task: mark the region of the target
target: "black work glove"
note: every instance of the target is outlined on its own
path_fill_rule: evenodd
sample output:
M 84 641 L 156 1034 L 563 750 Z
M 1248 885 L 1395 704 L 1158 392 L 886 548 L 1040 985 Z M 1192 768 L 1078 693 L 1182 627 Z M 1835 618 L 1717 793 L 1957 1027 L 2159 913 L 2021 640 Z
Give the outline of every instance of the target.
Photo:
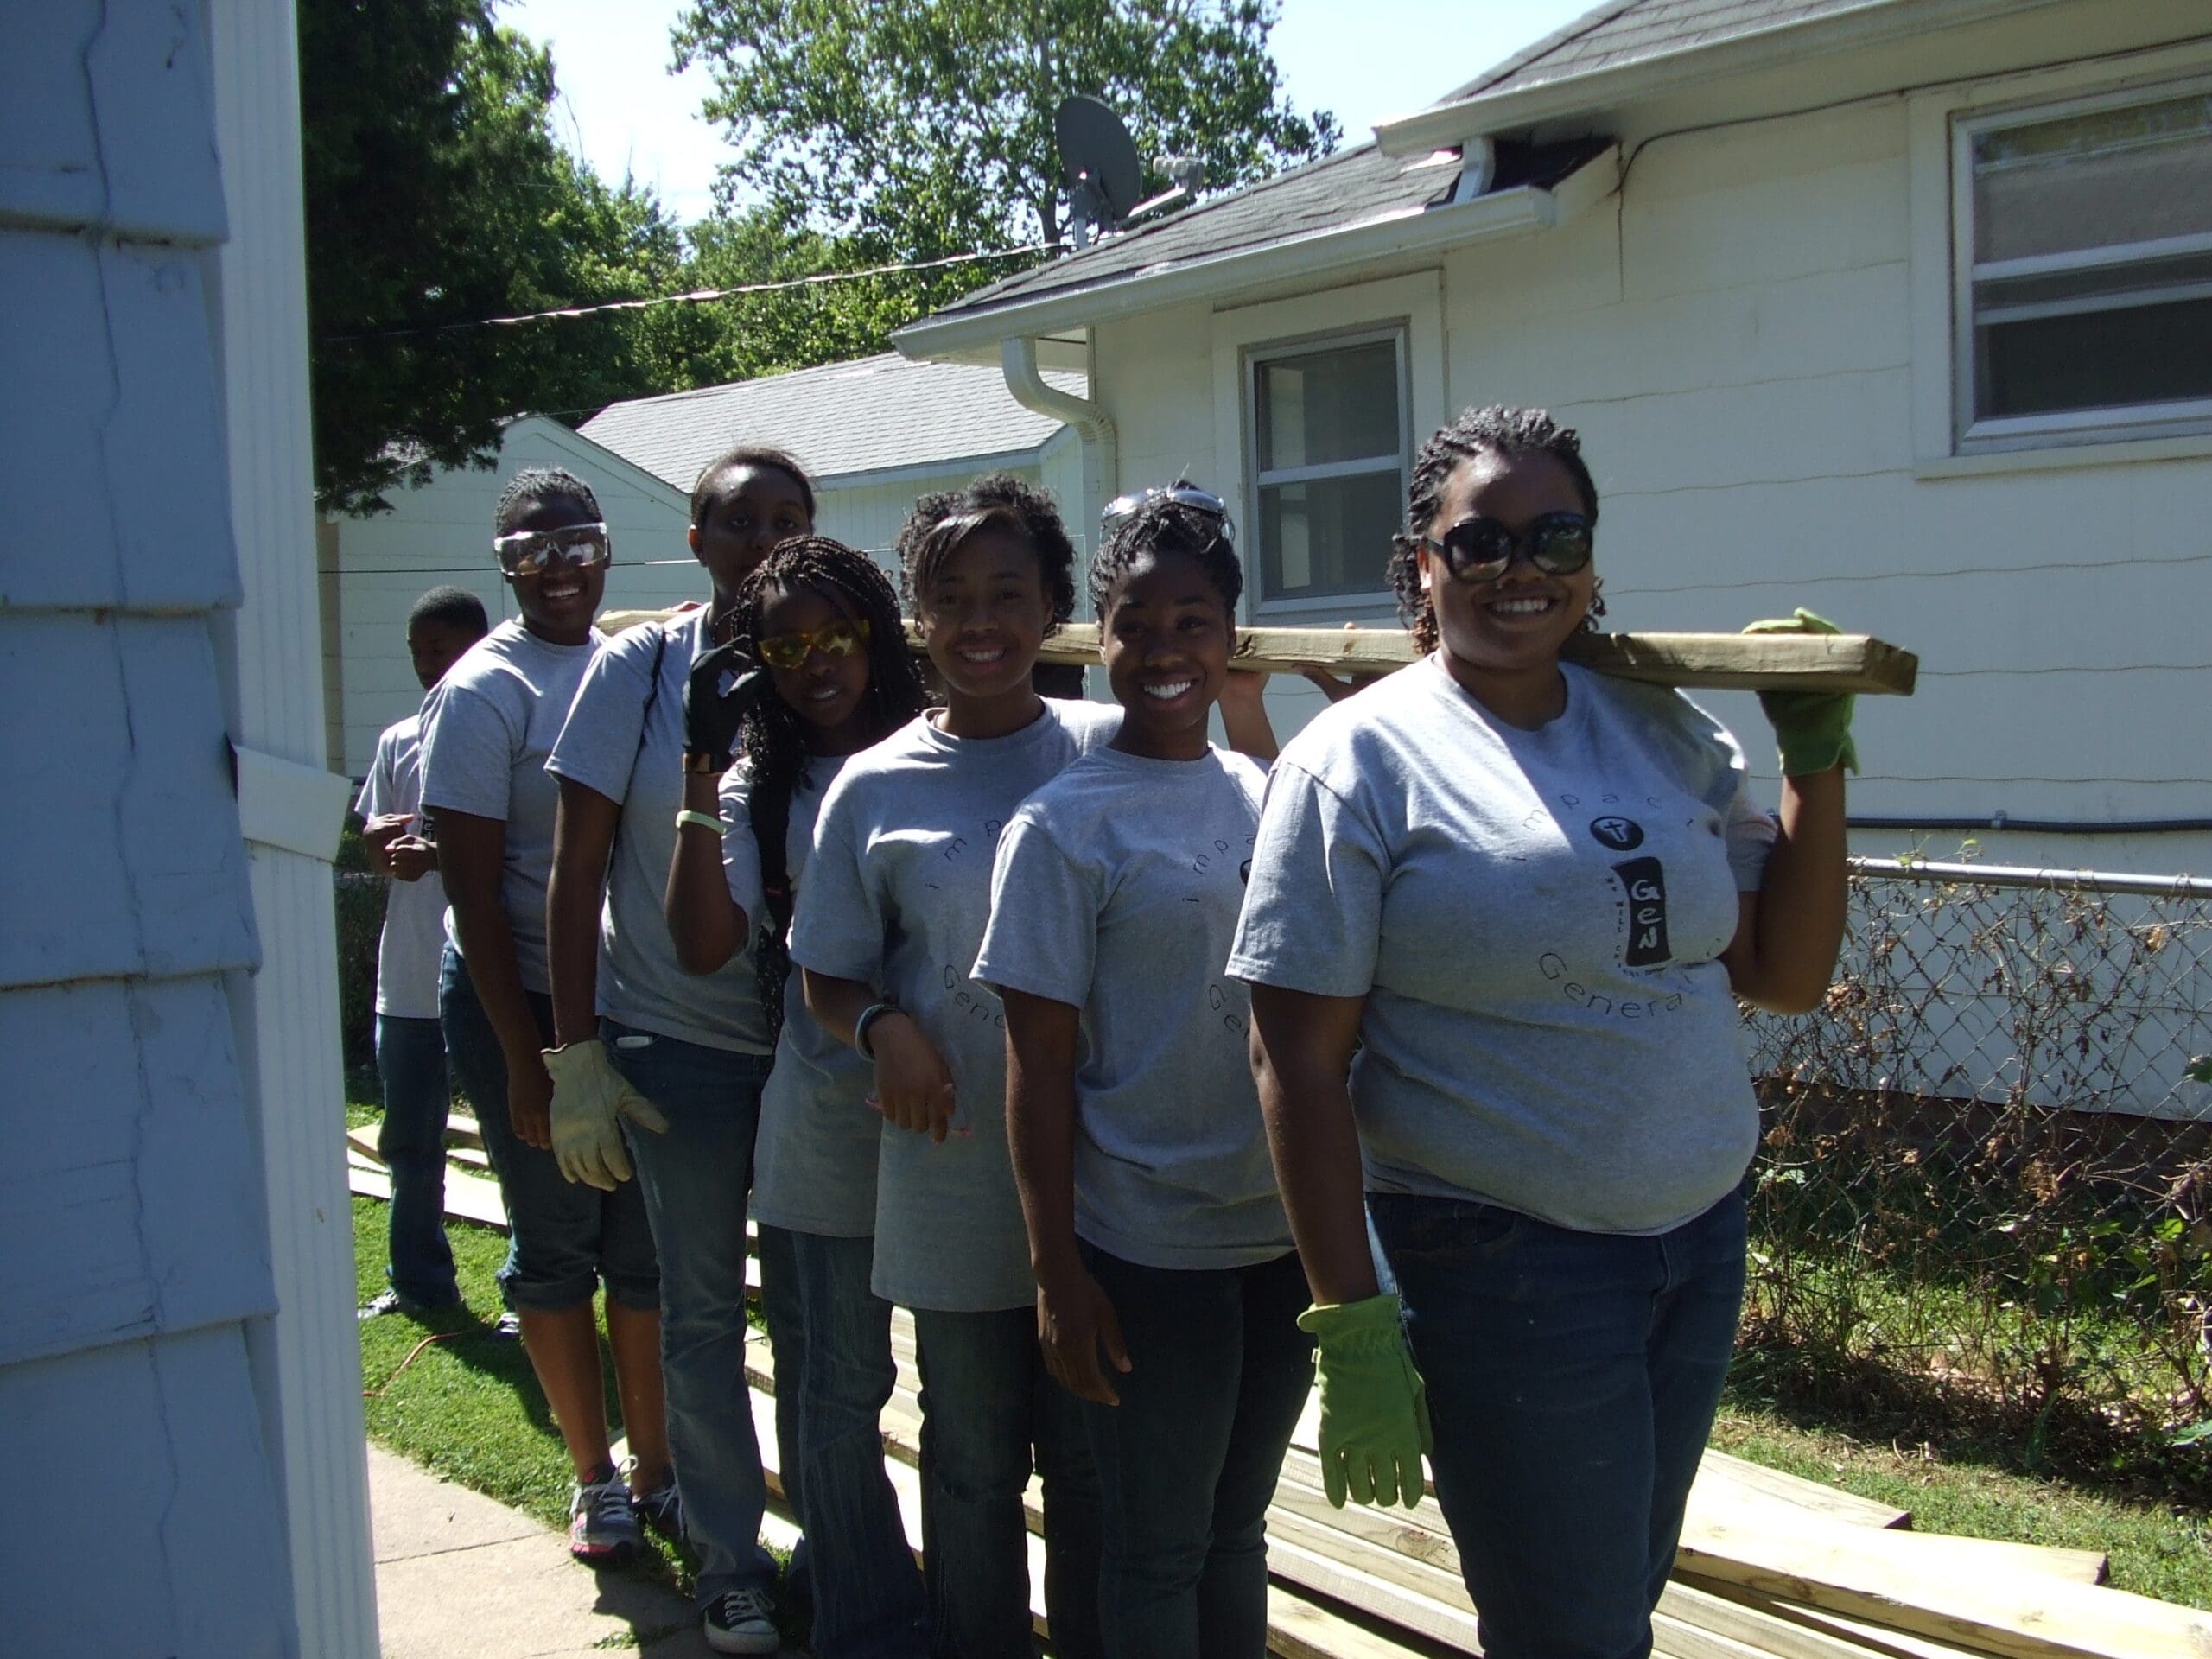
M 744 715 L 767 688 L 766 671 L 753 664 L 748 640 L 734 640 L 700 655 L 690 666 L 683 696 L 685 770 L 727 770 Z M 734 673 L 737 677 L 726 691 L 721 685 L 724 675 Z

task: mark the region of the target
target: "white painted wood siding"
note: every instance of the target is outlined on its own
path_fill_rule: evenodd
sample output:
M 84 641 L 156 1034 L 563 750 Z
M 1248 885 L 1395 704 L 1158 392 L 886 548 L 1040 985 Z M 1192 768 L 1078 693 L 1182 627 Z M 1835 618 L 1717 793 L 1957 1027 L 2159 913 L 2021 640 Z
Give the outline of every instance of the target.
M 608 519 L 615 554 L 606 591 L 608 608 L 658 607 L 705 597 L 706 582 L 686 543 L 690 505 L 686 495 L 547 417 L 531 416 L 509 428 L 495 468 L 441 470 L 428 486 L 392 493 L 393 512 L 364 518 L 322 521 L 318 545 L 327 638 L 325 670 L 333 742 L 327 764 L 356 778 L 366 772 L 379 732 L 418 707 L 422 697 L 405 648 L 405 619 L 413 603 L 428 588 L 451 582 L 479 594 L 494 622 L 513 613 L 512 595 L 498 573 L 489 546 L 494 505 L 507 477 L 525 466 L 561 466 L 590 482 Z M 936 473 L 824 486 L 817 493 L 817 527 L 821 532 L 874 553 L 897 582 L 890 550 L 918 495 L 967 484 L 975 469 L 957 465 Z M 1035 483 L 1041 474 L 1034 466 L 1010 469 Z
M 1679 136 L 1621 134 L 1634 159 L 1623 194 L 1544 234 L 1456 251 L 1441 260 L 1443 388 L 1436 410 L 1416 409 L 1416 441 L 1452 410 L 1489 402 L 1545 405 L 1582 433 L 1604 505 L 1599 559 L 1614 628 L 1727 629 L 1802 605 L 1918 650 L 1924 671 L 1916 698 L 1862 700 L 1856 724 L 1866 772 L 1852 791 L 1859 816 L 2120 821 L 2212 818 L 2212 772 L 2202 711 L 2212 703 L 2212 656 L 2202 620 L 2212 609 L 2212 445 L 2071 449 L 2030 461 L 1930 466 L 1915 451 L 1916 276 L 1948 271 L 1948 240 L 1916 232 L 1916 194 L 1942 188 L 1921 164 L 1897 99 Z M 1151 482 L 1185 465 L 1199 477 L 1236 478 L 1241 461 L 1222 447 L 1243 418 L 1205 366 L 1209 353 L 1250 341 L 1230 311 L 1189 304 L 1098 327 L 1096 386 L 1120 431 L 1122 486 Z M 2201 873 L 2212 866 L 2212 834 L 2044 836 L 1980 830 L 1984 855 L 2003 861 Z M 1397 302 L 1370 315 L 1347 284 L 1282 306 L 1284 338 L 1357 327 L 1404 314 Z M 1721 695 L 1711 702 L 1771 779 L 1771 740 L 1752 698 Z M 1269 701 L 1286 733 L 1319 706 L 1309 692 L 1283 685 Z M 2139 76 L 2212 67 L 2202 47 L 2127 65 Z M 2081 90 L 2113 72 L 2083 65 L 2036 81 L 2030 91 Z M 1859 850 L 1898 851 L 1911 836 L 1869 830 Z M 1939 856 L 1971 830 L 1929 836 Z

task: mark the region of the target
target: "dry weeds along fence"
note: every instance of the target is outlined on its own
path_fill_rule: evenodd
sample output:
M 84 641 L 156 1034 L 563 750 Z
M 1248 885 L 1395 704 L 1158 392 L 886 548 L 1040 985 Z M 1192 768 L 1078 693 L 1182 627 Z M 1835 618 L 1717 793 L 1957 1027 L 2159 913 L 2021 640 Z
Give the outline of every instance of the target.
M 1822 1010 L 1805 1018 L 1749 1015 L 1747 1034 L 1766 1114 L 1766 1140 L 1752 1185 L 1754 1251 L 1748 1340 L 1808 1355 L 1828 1377 L 1879 1372 L 1929 1398 L 1976 1399 L 2028 1425 L 2030 1464 L 2045 1432 L 2088 1423 L 2125 1440 L 2173 1442 L 2212 1431 L 2212 881 L 1854 860 L 1843 969 Z

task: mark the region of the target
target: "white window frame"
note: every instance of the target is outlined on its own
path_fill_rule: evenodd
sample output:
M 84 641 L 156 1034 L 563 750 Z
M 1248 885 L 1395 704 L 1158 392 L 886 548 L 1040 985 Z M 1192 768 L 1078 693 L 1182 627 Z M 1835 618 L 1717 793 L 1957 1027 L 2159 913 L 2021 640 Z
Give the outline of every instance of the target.
M 1268 592 L 1265 553 L 1259 544 L 1262 487 L 1382 473 L 1379 456 L 1262 472 L 1258 448 L 1258 390 L 1261 371 L 1268 364 L 1324 351 L 1387 342 L 1393 347 L 1399 439 L 1395 472 L 1401 499 L 1409 484 L 1413 450 L 1413 392 L 1409 366 L 1409 322 L 1402 318 L 1354 328 L 1270 341 L 1243 348 L 1240 371 L 1243 473 L 1242 523 L 1251 527 L 1246 537 L 1248 576 L 1255 611 L 1284 620 L 1319 613 L 1338 614 L 1389 594 L 1387 579 L 1379 567 L 1373 588 L 1346 594 L 1285 595 Z
M 1950 451 L 1961 456 L 2133 441 L 2196 437 L 2212 433 L 2212 397 L 2139 405 L 2055 411 L 2030 416 L 1976 418 L 1974 404 L 1976 382 L 1972 147 L 1976 137 L 1993 129 L 2024 125 L 2212 91 L 2212 75 L 2199 74 L 2053 100 L 2047 99 L 1948 111 L 1950 322 Z M 2122 250 L 2089 250 L 2080 252 L 2006 261 L 1981 269 L 1980 276 L 2026 275 L 2121 262 L 2127 255 Z M 2212 235 L 2191 239 L 2183 250 L 2212 249 Z M 2098 308 L 2094 301 L 2069 309 Z

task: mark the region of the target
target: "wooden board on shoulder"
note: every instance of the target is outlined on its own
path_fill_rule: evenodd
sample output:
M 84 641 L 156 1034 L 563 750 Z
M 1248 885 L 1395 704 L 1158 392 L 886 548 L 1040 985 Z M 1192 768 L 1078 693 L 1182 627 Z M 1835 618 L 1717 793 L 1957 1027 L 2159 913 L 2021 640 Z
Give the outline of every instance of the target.
M 1865 634 L 1578 633 L 1565 653 L 1586 667 L 1618 677 L 1691 690 L 1809 690 L 1842 694 L 1911 696 L 1919 664 L 1916 653 Z M 1391 628 L 1287 628 L 1262 626 L 1242 630 L 1236 658 L 1238 665 L 1269 674 L 1298 672 L 1317 667 L 1354 675 L 1386 673 L 1417 658 L 1409 633 Z M 1087 665 L 1099 661 L 1096 624 L 1069 624 L 1046 639 L 1040 661 Z M 597 619 L 600 629 L 610 633 L 671 614 L 658 611 L 608 611 Z M 908 640 L 919 650 L 910 622 Z

